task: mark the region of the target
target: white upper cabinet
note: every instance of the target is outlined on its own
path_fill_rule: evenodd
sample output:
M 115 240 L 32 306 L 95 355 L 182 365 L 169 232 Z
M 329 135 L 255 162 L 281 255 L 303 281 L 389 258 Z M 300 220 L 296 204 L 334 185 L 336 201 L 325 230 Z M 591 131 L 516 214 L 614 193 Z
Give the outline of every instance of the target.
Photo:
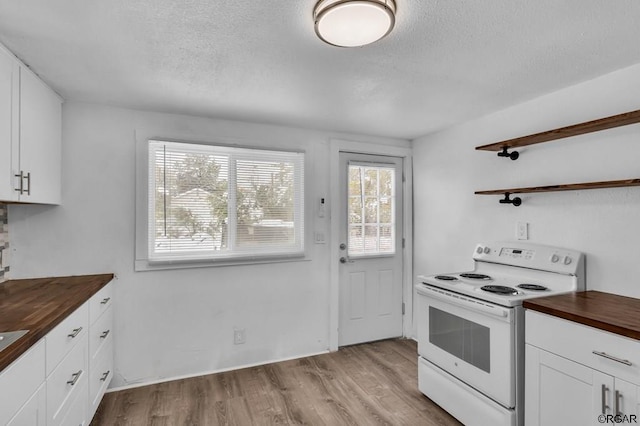
M 60 204 L 61 198 L 61 98 L 9 52 L 0 47 L 0 201 L 27 203 Z
M 18 201 L 18 194 L 13 188 L 14 179 L 13 170 L 14 154 L 13 150 L 14 146 L 14 118 L 17 118 L 18 112 L 18 102 L 13 100 L 14 92 L 19 80 L 19 67 L 13 56 L 0 49 L 0 200 L 11 201 Z M 17 161 L 17 152 L 14 153 Z

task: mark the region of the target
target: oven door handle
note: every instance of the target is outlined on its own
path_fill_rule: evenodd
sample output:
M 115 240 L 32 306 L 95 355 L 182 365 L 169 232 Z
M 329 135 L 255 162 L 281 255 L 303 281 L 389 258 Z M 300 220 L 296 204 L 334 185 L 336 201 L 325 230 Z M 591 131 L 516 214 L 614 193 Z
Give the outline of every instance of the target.
M 463 307 L 472 311 L 500 318 L 508 318 L 510 310 L 505 308 L 468 297 L 431 287 L 427 285 L 423 285 L 418 291 L 425 296 L 433 298 L 446 303 Z M 429 292 L 425 292 L 426 289 Z

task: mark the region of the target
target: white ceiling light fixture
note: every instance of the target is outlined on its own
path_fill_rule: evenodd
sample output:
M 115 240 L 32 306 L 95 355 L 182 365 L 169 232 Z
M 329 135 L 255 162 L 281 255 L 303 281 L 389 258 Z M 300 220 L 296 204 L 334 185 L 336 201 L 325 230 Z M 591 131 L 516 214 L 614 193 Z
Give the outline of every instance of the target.
M 391 32 L 395 23 L 396 4 L 394 0 L 319 0 L 314 8 L 315 31 L 319 38 L 329 44 L 341 47 L 358 47 L 373 43 L 381 39 Z

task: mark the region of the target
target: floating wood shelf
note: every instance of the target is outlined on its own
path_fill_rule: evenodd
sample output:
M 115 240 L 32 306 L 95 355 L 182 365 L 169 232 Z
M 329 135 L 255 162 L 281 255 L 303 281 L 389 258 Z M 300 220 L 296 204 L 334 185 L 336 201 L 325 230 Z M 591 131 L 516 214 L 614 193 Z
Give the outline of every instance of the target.
M 502 151 L 506 153 L 506 149 L 521 147 L 555 140 L 599 131 L 632 124 L 640 123 L 640 110 L 633 111 L 600 119 L 551 130 L 543 132 L 476 147 L 476 150 L 497 151 Z M 575 189 L 589 189 L 587 188 L 571 188 L 568 190 Z M 540 191 L 527 191 L 530 192 L 542 192 Z
M 564 184 L 544 186 L 515 188 L 481 191 L 476 191 L 475 194 L 480 195 L 495 195 L 516 194 L 529 193 L 552 192 L 578 190 L 595 189 L 612 188 L 623 187 L 640 186 L 640 178 L 630 179 L 610 181 L 592 182 L 584 183 Z

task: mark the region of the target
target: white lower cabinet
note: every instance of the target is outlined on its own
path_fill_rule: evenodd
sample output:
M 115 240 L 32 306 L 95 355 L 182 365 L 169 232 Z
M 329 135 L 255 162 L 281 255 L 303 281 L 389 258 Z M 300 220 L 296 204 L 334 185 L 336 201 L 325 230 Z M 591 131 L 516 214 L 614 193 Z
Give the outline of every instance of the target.
M 104 288 L 60 323 L 42 339 L 0 373 L 0 426 L 84 426 L 90 423 L 113 376 L 113 332 L 112 283 Z
M 48 426 L 55 426 L 63 424 L 62 421 L 65 418 L 73 403 L 78 397 L 83 398 L 86 404 L 87 398 L 86 387 L 88 372 L 88 361 L 87 357 L 88 347 L 86 335 L 80 340 L 63 360 L 47 378 L 47 402 Z
M 113 308 L 111 305 L 111 296 L 105 297 L 105 293 L 111 294 L 111 288 L 109 286 L 105 287 L 106 290 L 97 295 L 100 303 L 95 303 L 89 306 L 93 313 L 99 310 L 98 315 L 94 315 L 95 320 L 90 328 L 89 391 L 89 418 L 93 417 L 113 376 Z
M 7 426 L 46 426 L 46 385 L 43 383 L 29 400 L 7 424 Z
M 78 395 L 71 402 L 61 423 L 60 424 L 64 426 L 85 426 L 89 424 L 92 418 L 88 414 L 88 409 L 86 396 L 88 384 L 85 380 L 79 389 Z
M 22 421 L 28 418 L 35 409 L 39 414 L 44 414 L 46 406 L 39 405 L 40 400 L 34 397 L 44 385 L 45 377 L 45 344 L 43 338 L 0 373 L 0 425 L 5 425 L 12 421 L 14 425 L 27 424 Z
M 94 415 L 102 399 L 113 376 L 113 350 L 112 344 L 109 344 L 93 361 L 92 367 L 90 371 L 89 384 L 89 411 L 91 418 Z
M 525 425 L 530 426 L 563 425 L 572 426 L 630 423 L 640 422 L 640 387 L 637 380 L 640 358 L 640 342 L 590 327 L 535 312 L 526 311 L 525 385 Z

